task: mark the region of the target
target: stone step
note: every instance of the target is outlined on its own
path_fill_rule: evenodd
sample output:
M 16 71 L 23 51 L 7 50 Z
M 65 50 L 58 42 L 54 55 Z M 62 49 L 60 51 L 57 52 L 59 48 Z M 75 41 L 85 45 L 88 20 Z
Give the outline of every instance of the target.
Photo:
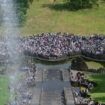
M 40 105 L 41 92 L 41 89 L 35 88 L 33 92 L 32 105 Z
M 35 82 L 42 82 L 43 80 L 43 70 L 37 70 L 35 74 Z
M 62 99 L 63 99 L 61 93 L 55 92 L 47 92 L 43 91 L 41 97 L 41 101 L 40 105 L 64 105 Z
M 74 99 L 71 88 L 66 88 L 65 86 L 64 91 L 66 103 L 66 105 L 76 105 L 74 103 Z
M 62 70 L 63 81 L 70 81 L 70 75 L 68 70 Z

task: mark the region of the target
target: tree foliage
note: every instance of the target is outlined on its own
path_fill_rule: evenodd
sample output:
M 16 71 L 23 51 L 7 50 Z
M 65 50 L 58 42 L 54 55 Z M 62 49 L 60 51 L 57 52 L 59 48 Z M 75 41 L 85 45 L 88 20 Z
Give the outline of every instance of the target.
M 88 67 L 83 58 L 79 57 L 75 58 L 74 58 L 71 63 L 71 69 L 76 70 L 83 71 L 87 71 L 88 69 Z
M 17 14 L 19 18 L 20 27 L 22 24 L 23 26 L 24 21 L 26 20 L 26 16 L 27 10 L 32 2 L 34 1 L 32 0 L 14 0 L 16 8 Z
M 77 9 L 75 10 L 79 9 L 88 8 L 94 7 L 92 6 L 94 5 L 98 6 L 98 1 L 100 0 L 67 0 L 67 1 L 72 9 Z

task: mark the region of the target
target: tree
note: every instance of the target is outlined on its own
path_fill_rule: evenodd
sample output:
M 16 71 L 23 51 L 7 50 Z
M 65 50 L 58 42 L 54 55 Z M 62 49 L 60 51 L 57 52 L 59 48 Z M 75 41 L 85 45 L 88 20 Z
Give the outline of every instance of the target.
M 83 71 L 87 71 L 88 69 L 88 67 L 83 58 L 79 57 L 75 58 L 74 58 L 71 63 L 71 69 L 76 70 Z
M 100 0 L 67 0 L 67 1 L 69 4 L 72 10 L 73 9 L 77 10 L 80 9 L 89 8 L 93 7 L 93 5 L 99 6 L 98 5 L 98 1 Z
M 31 3 L 32 5 L 33 0 L 14 0 L 16 9 L 17 15 L 19 18 L 19 23 L 21 24 L 19 24 L 21 27 L 26 19 L 26 16 L 27 10 L 29 7 Z

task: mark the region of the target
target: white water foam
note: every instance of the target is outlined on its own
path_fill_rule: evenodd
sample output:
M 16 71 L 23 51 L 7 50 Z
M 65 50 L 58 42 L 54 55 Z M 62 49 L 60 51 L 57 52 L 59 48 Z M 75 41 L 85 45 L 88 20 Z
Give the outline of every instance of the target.
M 7 47 L 8 52 L 9 56 L 9 61 L 12 61 L 10 62 L 14 63 L 14 65 L 12 64 L 13 67 L 10 66 L 12 65 L 10 64 L 8 64 L 7 69 L 8 72 L 7 73 L 10 79 L 10 83 L 9 87 L 10 91 L 10 105 L 17 105 L 13 98 L 14 98 L 15 95 L 17 91 L 18 79 L 19 72 L 18 69 L 19 68 L 16 64 L 22 60 L 20 56 L 19 57 L 19 53 L 16 50 L 16 49 L 19 44 L 18 38 L 20 33 L 19 34 L 18 23 L 18 19 L 16 13 L 16 9 L 14 5 L 14 1 L 12 0 L 0 0 L 0 8 L 1 8 L 0 10 L 2 14 L 2 22 L 3 32 L 3 36 L 4 36 Z

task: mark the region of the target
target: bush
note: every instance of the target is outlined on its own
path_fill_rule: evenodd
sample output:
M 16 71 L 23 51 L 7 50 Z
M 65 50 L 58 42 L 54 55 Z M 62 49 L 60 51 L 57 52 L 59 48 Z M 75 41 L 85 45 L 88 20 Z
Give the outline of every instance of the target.
M 75 58 L 74 58 L 71 63 L 71 69 L 75 70 L 84 71 L 88 71 L 88 67 L 83 58 L 79 57 Z
M 29 7 L 29 5 L 34 1 L 32 0 L 14 0 L 16 8 L 16 11 L 19 18 L 19 21 L 20 25 L 19 23 L 20 26 L 23 25 L 24 21 L 26 20 L 26 16 L 27 10 Z
M 70 5 L 70 8 L 73 9 L 77 10 L 80 9 L 88 8 L 92 8 L 94 4 L 95 5 L 98 6 L 98 0 L 67 0 Z

